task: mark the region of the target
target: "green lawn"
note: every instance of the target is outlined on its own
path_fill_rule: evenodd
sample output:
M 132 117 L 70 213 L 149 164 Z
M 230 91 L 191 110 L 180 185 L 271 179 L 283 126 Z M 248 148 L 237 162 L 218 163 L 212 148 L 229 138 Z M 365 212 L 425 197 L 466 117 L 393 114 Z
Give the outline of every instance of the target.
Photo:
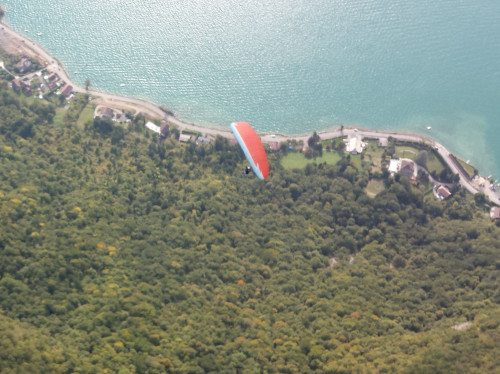
M 202 135 L 201 132 L 187 129 L 183 129 L 182 132 L 182 134 L 192 135 L 196 135 L 194 136 L 198 137 Z
M 435 154 L 431 151 L 427 151 L 427 158 L 426 169 L 430 174 L 434 170 L 438 175 L 444 170 L 445 166 Z M 409 146 L 396 146 L 395 149 L 396 157 L 401 158 L 406 158 L 414 160 L 417 155 L 420 151 L 419 149 Z
M 470 178 L 475 177 L 473 176 L 477 173 L 476 172 L 475 168 L 471 165 L 467 164 L 466 162 L 462 160 L 457 157 L 457 160 L 466 172 Z
M 321 140 L 321 144 L 322 144 L 324 150 L 327 146 L 330 146 L 331 148 L 332 143 L 332 139 L 323 139 L 325 140 Z
M 433 171 L 435 171 L 438 175 L 443 171 L 445 167 L 440 160 L 435 156 L 433 152 L 427 152 L 427 159 L 426 168 L 429 173 Z
M 396 146 L 395 149 L 395 153 L 397 158 L 405 158 L 412 159 L 412 161 L 415 157 L 420 151 L 419 149 L 409 146 Z
M 86 122 L 93 119 L 95 107 L 94 105 L 89 103 L 86 106 L 82 111 L 77 121 L 77 127 L 80 129 L 84 129 L 84 126 Z
M 359 154 L 355 155 L 350 155 L 350 158 L 351 164 L 359 170 L 363 169 L 362 168 L 362 164 L 361 155 Z
M 330 165 L 334 165 L 342 158 L 339 154 L 335 152 L 323 152 L 322 157 L 319 157 L 308 159 L 301 153 L 297 152 L 290 152 L 282 159 L 281 163 L 285 169 L 296 169 L 304 168 L 308 164 L 313 163 L 317 163 L 317 164 L 325 162 Z
M 57 107 L 55 116 L 53 120 L 54 124 L 60 126 L 63 124 L 63 120 L 65 116 L 66 112 L 66 110 L 62 108 L 58 108 Z

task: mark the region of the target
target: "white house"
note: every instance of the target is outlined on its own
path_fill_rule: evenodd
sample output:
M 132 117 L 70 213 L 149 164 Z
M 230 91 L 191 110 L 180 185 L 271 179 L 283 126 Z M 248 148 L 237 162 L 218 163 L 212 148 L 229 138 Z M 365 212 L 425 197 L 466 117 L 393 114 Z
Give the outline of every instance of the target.
M 151 122 L 147 122 L 145 125 L 147 128 L 159 134 L 160 134 L 160 127 Z
M 391 159 L 389 165 L 388 170 L 391 175 L 393 175 L 399 172 L 400 166 L 400 160 L 398 159 Z
M 362 140 L 360 135 L 358 134 L 350 134 L 347 139 L 344 140 L 344 141 L 346 145 L 345 151 L 352 154 L 357 154 L 362 152 L 366 145 Z
M 392 176 L 398 173 L 404 176 L 408 177 L 412 180 L 416 180 L 418 175 L 418 169 L 416 164 L 413 160 L 407 159 L 391 159 L 388 168 L 388 170 Z

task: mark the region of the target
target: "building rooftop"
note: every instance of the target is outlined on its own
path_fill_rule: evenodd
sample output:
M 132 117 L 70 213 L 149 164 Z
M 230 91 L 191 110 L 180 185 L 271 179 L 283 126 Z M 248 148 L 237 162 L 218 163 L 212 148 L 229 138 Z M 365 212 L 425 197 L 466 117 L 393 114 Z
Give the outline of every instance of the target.
M 209 136 L 201 137 L 203 136 L 198 137 L 196 141 L 200 144 L 210 144 L 212 142 L 213 138 L 212 136 L 208 135 Z
M 179 139 L 180 143 L 181 142 L 187 143 L 191 138 L 191 135 L 187 134 L 180 134 Z
M 492 207 L 490 213 L 490 217 L 493 219 L 500 219 L 500 207 Z
M 160 134 L 160 127 L 156 125 L 152 122 L 150 122 L 148 121 L 145 125 L 147 128 L 159 134 Z
M 358 134 L 350 134 L 348 138 L 344 140 L 344 141 L 346 145 L 345 151 L 349 153 L 356 154 L 361 153 L 366 145 L 362 140 L 360 135 Z
M 445 199 L 451 195 L 451 193 L 448 189 L 448 188 L 442 185 L 437 188 L 437 193 L 440 198 Z
M 66 84 L 63 88 L 61 92 L 64 96 L 69 96 L 71 93 L 73 89 L 72 85 Z

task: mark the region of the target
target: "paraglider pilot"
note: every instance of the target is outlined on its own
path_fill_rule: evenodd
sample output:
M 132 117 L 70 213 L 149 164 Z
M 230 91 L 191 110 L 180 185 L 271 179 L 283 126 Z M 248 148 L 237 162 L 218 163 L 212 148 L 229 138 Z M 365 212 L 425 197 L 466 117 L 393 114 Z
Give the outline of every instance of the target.
M 243 175 L 247 175 L 252 171 L 259 179 L 263 180 L 267 178 L 269 174 L 269 167 L 266 152 L 259 137 L 253 128 L 247 122 L 233 122 L 231 125 L 231 129 L 242 150 L 251 166 L 247 166 L 243 171 Z

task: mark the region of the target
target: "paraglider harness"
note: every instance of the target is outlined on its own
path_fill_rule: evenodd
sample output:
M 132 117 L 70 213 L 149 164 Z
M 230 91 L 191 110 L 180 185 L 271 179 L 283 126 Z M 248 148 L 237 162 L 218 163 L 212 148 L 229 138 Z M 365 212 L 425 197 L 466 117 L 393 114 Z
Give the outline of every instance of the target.
M 252 170 L 250 166 L 248 166 L 242 171 L 242 175 L 247 175 L 252 172 Z

